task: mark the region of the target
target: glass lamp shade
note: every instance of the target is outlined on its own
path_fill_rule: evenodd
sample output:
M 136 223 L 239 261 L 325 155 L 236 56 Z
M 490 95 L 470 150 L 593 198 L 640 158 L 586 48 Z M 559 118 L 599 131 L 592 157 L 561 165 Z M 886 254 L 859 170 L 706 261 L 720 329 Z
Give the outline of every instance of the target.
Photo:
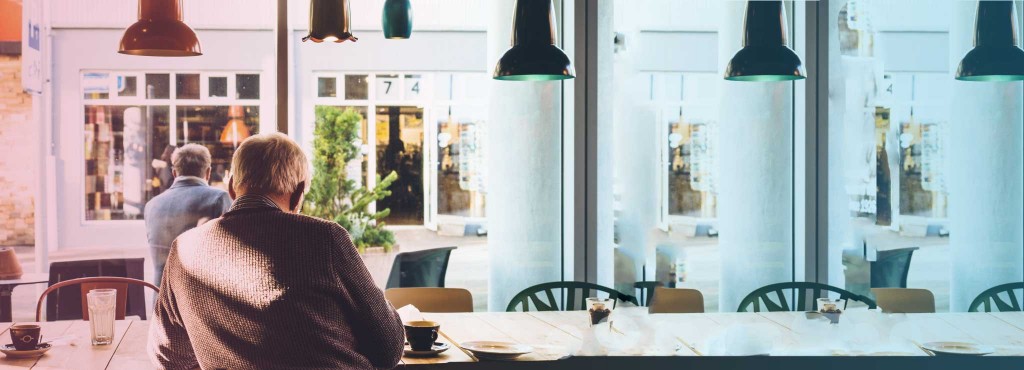
M 240 118 L 231 118 L 222 132 L 220 138 L 220 142 L 226 144 L 236 145 L 250 136 L 250 132 L 244 121 Z
M 961 62 L 955 75 L 956 79 L 964 81 L 1015 81 L 1024 80 L 1024 50 L 1017 46 L 1016 20 L 1013 1 L 979 1 L 976 22 L 974 49 L 967 53 Z
M 570 79 L 575 77 L 575 72 L 571 61 L 567 55 L 555 45 L 555 12 L 551 0 L 516 0 L 513 24 L 512 47 L 499 59 L 492 78 L 499 80 L 522 81 L 545 81 Z
M 316 43 L 320 43 L 325 41 L 339 43 L 350 41 L 354 42 L 358 40 L 351 32 L 351 28 L 350 16 L 351 12 L 348 0 L 310 0 L 310 32 L 302 41 L 312 41 Z
M 411 36 L 413 25 L 413 14 L 410 0 L 387 0 L 384 5 L 382 17 L 382 22 L 385 39 L 407 39 Z
M 119 53 L 130 55 L 168 57 L 198 56 L 202 54 L 200 42 L 194 31 L 183 22 L 181 2 L 177 0 L 139 0 L 139 12 L 138 21 L 127 28 L 124 33 L 120 42 Z
M 745 14 L 743 47 L 730 61 L 726 68 L 724 79 L 734 81 L 784 81 L 805 79 L 801 59 L 787 45 L 787 24 L 784 9 L 781 1 L 748 1 Z

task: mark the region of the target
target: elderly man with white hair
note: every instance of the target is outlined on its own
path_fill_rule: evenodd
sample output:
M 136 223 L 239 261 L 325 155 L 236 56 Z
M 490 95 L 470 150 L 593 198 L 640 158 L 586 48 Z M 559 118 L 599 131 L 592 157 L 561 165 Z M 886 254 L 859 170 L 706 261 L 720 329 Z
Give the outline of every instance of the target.
M 211 174 L 211 154 L 206 147 L 195 144 L 187 144 L 173 151 L 171 158 L 172 174 L 175 178 L 173 184 L 165 191 L 147 202 L 144 212 L 147 235 L 153 261 L 155 282 L 159 286 L 170 246 L 178 236 L 205 221 L 219 217 L 228 210 L 232 202 L 227 192 L 208 185 Z
M 148 350 L 153 361 L 159 368 L 174 369 L 386 369 L 396 367 L 404 349 L 404 331 L 399 317 L 372 280 L 346 230 L 336 223 L 298 214 L 310 173 L 305 155 L 296 143 L 283 134 L 260 134 L 246 139 L 235 152 L 229 184 L 234 204 L 225 215 L 184 233 L 172 244 L 150 331 Z

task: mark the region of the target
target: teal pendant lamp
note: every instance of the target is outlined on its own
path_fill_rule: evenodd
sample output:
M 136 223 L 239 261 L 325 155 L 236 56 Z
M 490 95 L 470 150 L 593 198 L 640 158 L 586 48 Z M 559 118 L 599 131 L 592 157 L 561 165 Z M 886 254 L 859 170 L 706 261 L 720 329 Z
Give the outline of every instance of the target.
M 499 59 L 492 78 L 497 80 L 518 81 L 555 81 L 575 78 L 575 73 L 572 63 L 567 55 L 555 45 L 556 41 L 555 32 L 556 27 L 554 7 L 551 0 L 516 0 L 512 34 L 512 47 Z
M 387 0 L 384 5 L 382 19 L 383 30 L 385 38 L 390 39 L 407 39 L 411 36 L 413 25 L 413 14 L 410 0 Z
M 788 46 L 787 23 L 782 1 L 747 1 L 745 14 L 743 48 L 737 52 L 727 65 L 724 78 L 731 81 L 745 81 L 764 82 L 801 80 L 805 78 L 800 58 Z
M 1017 46 L 1017 33 L 1014 5 L 1014 1 L 979 1 L 975 28 L 974 49 L 967 53 L 961 62 L 955 76 L 957 80 L 968 81 L 986 81 L 991 82 L 1024 80 L 1024 50 Z
M 310 5 L 310 15 L 309 34 L 301 40 L 304 41 L 312 41 L 316 43 L 327 42 L 341 43 L 347 41 L 357 41 L 358 39 L 352 34 L 351 29 L 350 15 L 351 13 L 348 0 L 311 0 Z

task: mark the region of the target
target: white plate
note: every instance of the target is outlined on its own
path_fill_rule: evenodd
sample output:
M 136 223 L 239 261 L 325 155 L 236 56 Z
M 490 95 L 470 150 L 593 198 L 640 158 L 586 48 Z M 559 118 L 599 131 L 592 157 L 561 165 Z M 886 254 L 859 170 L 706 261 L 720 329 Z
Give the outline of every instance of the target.
M 478 358 L 482 359 L 505 360 L 510 360 L 535 351 L 532 347 L 515 343 L 488 341 L 475 341 L 461 344 L 461 348 L 469 351 Z
M 989 346 L 962 342 L 930 342 L 922 344 L 922 348 L 932 352 L 936 355 L 951 355 L 974 356 L 984 356 L 995 352 L 995 349 Z

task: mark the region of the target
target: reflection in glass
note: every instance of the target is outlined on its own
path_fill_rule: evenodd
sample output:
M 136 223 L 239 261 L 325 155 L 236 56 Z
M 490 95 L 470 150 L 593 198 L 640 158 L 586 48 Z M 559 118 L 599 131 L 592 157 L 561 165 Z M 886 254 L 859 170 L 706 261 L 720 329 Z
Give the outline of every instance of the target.
M 200 99 L 200 79 L 199 74 L 176 74 L 176 99 Z
M 369 87 L 368 86 L 367 75 L 345 75 L 345 100 L 367 100 Z
M 118 97 L 133 97 L 137 96 L 137 76 L 118 76 Z
M 236 91 L 238 99 L 260 99 L 260 75 L 256 74 L 236 74 Z
M 438 123 L 437 143 L 438 149 L 437 173 L 438 201 L 437 214 L 467 217 L 485 217 L 485 171 L 484 143 L 485 137 L 484 126 L 481 121 L 459 120 L 449 117 Z
M 333 77 L 319 77 L 318 80 L 318 97 L 337 97 L 337 79 Z
M 162 74 L 145 74 L 146 84 L 146 99 L 166 99 L 170 98 L 170 78 L 169 74 L 164 73 Z
M 209 82 L 208 93 L 209 97 L 228 97 L 228 88 L 227 86 L 228 82 L 227 77 L 210 77 Z
M 86 220 L 114 220 L 141 219 L 145 202 L 165 190 L 169 176 L 165 179 L 162 175 L 169 162 L 169 153 L 166 159 L 161 156 L 163 148 L 167 144 L 168 107 L 108 106 L 97 106 L 87 105 L 84 109 L 85 125 L 84 129 L 85 169 L 84 187 Z
M 424 138 L 423 109 L 415 107 L 393 106 L 377 106 L 376 110 L 377 174 L 384 178 L 392 172 L 398 173 L 398 179 L 390 186 L 391 196 L 377 202 L 377 210 L 390 209 L 392 213 L 384 220 L 390 225 L 422 225 L 424 221 L 423 164 L 423 142 Z
M 226 189 L 225 182 L 230 174 L 230 162 L 238 143 L 243 139 L 243 134 L 258 132 L 259 122 L 259 106 L 177 106 L 178 121 L 177 126 L 178 144 L 193 143 L 205 146 L 210 150 L 212 158 L 212 172 L 210 185 Z M 241 123 L 243 127 L 232 127 Z

